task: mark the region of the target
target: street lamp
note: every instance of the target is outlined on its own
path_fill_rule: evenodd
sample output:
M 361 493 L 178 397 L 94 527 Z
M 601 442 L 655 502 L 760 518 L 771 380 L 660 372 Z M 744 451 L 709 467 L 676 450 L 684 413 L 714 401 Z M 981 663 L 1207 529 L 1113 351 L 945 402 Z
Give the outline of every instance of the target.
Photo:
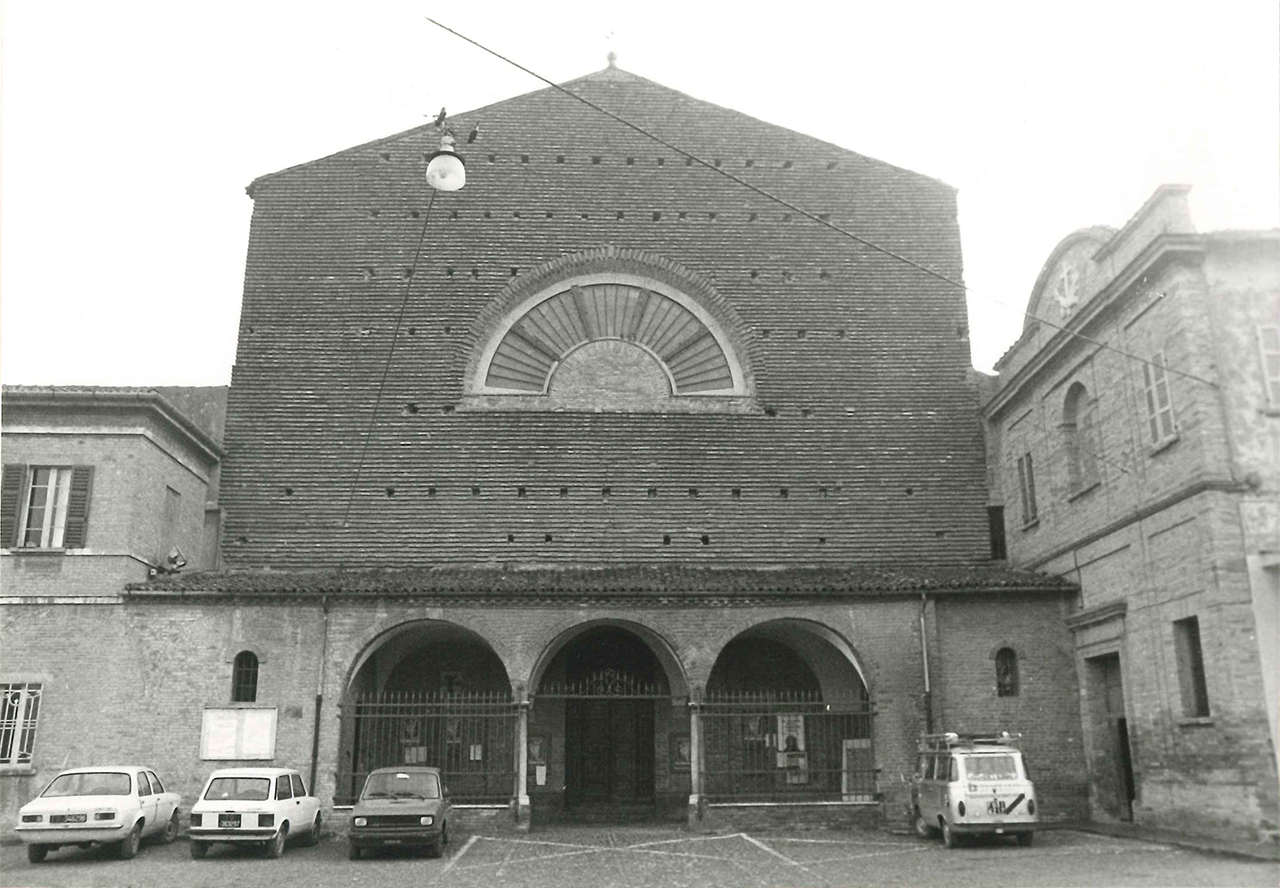
M 446 132 L 441 137 L 440 148 L 427 157 L 426 181 L 435 190 L 449 192 L 460 190 L 466 183 L 465 164 L 463 158 L 454 151 L 455 140 L 451 133 Z

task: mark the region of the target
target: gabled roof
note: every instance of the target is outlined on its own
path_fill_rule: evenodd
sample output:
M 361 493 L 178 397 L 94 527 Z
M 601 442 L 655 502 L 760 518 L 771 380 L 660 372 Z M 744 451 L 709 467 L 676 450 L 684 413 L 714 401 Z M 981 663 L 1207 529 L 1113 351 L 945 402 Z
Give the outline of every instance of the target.
M 520 114 L 524 108 L 534 108 L 549 97 L 571 102 L 577 109 L 598 119 L 600 125 L 622 129 L 623 125 L 563 94 L 561 88 L 579 94 L 622 118 L 651 132 L 657 132 L 673 144 L 689 150 L 699 147 L 696 143 L 685 144 L 680 128 L 683 121 L 696 120 L 699 126 L 712 131 L 721 130 L 727 143 L 740 142 L 743 129 L 767 130 L 775 136 L 791 140 L 793 151 L 833 158 L 843 156 L 877 164 L 920 180 L 934 183 L 954 191 L 954 187 L 935 178 L 864 155 L 839 146 L 694 97 L 635 74 L 616 68 L 606 68 L 553 87 L 547 87 L 447 117 L 441 128 L 454 131 L 459 139 L 458 151 L 465 156 L 470 150 L 462 137 L 475 125 L 499 115 Z M 408 138 L 425 136 L 434 138 L 439 131 L 434 123 L 427 123 L 258 177 L 245 188 L 250 197 L 263 185 L 288 174 L 323 164 L 327 161 Z M 669 114 L 653 114 L 655 98 L 686 106 L 677 118 Z M 475 152 L 485 150 L 483 128 Z M 624 85 L 627 95 L 619 95 L 614 85 Z M 666 150 L 656 142 L 652 146 L 657 150 Z

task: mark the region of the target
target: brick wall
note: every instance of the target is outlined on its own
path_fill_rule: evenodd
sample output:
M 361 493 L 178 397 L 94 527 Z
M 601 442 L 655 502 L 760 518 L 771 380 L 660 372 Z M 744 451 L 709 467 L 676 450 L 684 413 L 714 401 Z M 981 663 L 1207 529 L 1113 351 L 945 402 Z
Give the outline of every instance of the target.
M 0 553 L 0 579 L 5 595 L 88 595 L 119 594 L 125 583 L 146 580 L 148 566 L 168 551 L 168 532 L 163 528 L 166 488 L 174 488 L 182 497 L 174 538 L 192 569 L 199 569 L 205 560 L 204 515 L 210 471 L 183 448 L 165 450 L 175 443 L 143 415 L 116 425 L 92 424 L 52 435 L 45 416 L 7 407 L 3 457 L 8 464 L 41 465 L 89 465 L 94 467 L 85 548 L 62 553 L 30 552 L 7 548 Z
M 1151 442 L 1142 363 L 1077 340 L 1044 359 L 1055 330 L 1029 329 L 1001 363 L 1001 393 L 988 409 L 988 452 L 1009 521 L 1010 562 L 1076 579 L 1081 586 L 1075 655 L 1082 696 L 1082 736 L 1090 770 L 1091 811 L 1101 819 L 1129 816 L 1119 788 L 1117 746 L 1100 683 L 1102 657 L 1118 655 L 1135 784 L 1132 818 L 1158 826 L 1228 836 L 1275 837 L 1277 824 L 1275 728 L 1260 655 L 1276 634 L 1255 621 L 1255 613 L 1274 613 L 1276 592 L 1259 569 L 1251 579 L 1247 565 L 1280 550 L 1280 414 L 1266 398 L 1256 327 L 1280 317 L 1280 283 L 1275 236 L 1262 233 L 1189 234 L 1183 197 L 1168 192 L 1115 239 L 1120 245 L 1099 255 L 1110 233 L 1070 237 L 1046 266 L 1046 287 L 1032 298 L 1042 313 L 1059 311 L 1051 293 L 1059 262 L 1083 262 L 1086 285 L 1078 311 L 1093 317 L 1084 334 L 1146 360 L 1163 351 L 1170 368 L 1195 376 L 1168 375 L 1177 434 L 1170 441 Z M 1084 383 L 1095 419 L 1098 485 L 1080 491 L 1069 484 L 1067 432 L 1062 428 L 1065 393 L 1076 383 Z M 1198 621 L 1210 709 L 1208 718 L 1192 718 L 1184 709 L 1173 622 L 1194 616 Z M 1034 457 L 1039 521 L 1023 527 L 1015 463 L 1028 450 Z M 1162 253 L 1141 251 L 1172 231 L 1186 235 Z M 1100 290 L 1110 301 L 1104 311 L 1086 304 Z M 1124 612 L 1098 610 L 1123 603 Z M 1152 228 L 1148 217 L 1166 219 Z
M 481 136 L 468 150 L 468 185 L 461 193 L 436 195 L 420 263 L 406 280 L 426 215 L 422 154 L 437 147 L 435 128 L 421 128 L 257 181 L 234 383 L 230 394 L 223 490 L 229 568 L 408 565 L 439 561 L 724 563 L 889 561 L 977 562 L 988 556 L 982 450 L 973 416 L 963 292 L 825 228 L 675 155 L 553 91 L 543 90 L 449 121 L 461 133 L 483 117 Z M 622 406 L 598 412 L 488 411 L 465 404 L 465 383 L 496 301 L 551 262 L 608 246 L 651 256 L 734 323 L 756 391 L 749 410 L 711 415 L 639 412 Z M 616 73 L 575 82 L 574 88 L 839 224 L 956 277 L 962 273 L 953 189 L 939 182 Z M 373 436 L 355 488 L 360 449 L 405 292 L 409 297 Z
M 331 800 L 339 761 L 339 704 L 357 667 L 397 629 L 412 621 L 445 620 L 488 639 L 512 683 L 528 683 L 535 667 L 568 634 L 603 622 L 629 627 L 662 641 L 683 674 L 671 678 L 675 694 L 706 683 L 719 653 L 730 640 L 753 625 L 794 616 L 794 608 L 765 607 L 622 609 L 595 606 L 440 608 L 429 603 L 331 602 L 326 645 L 323 608 L 317 603 L 248 604 L 146 600 L 99 606 L 15 604 L 0 607 L 0 631 L 6 639 L 5 669 L 39 677 L 47 687 L 30 775 L 0 774 L 3 812 L 10 826 L 17 807 L 62 767 L 125 759 L 149 763 L 189 804 L 210 769 L 225 764 L 198 759 L 202 710 L 230 703 L 232 659 L 242 649 L 256 650 L 260 659 L 257 704 L 279 708 L 275 762 L 309 771 L 320 654 L 325 651 L 317 793 Z M 924 727 L 918 627 L 919 599 L 895 596 L 805 607 L 806 617 L 849 639 L 875 703 L 874 744 L 885 818 L 906 823 L 907 797 L 897 775 L 911 772 L 917 735 Z M 990 694 L 990 648 L 1006 642 L 1025 652 L 1026 707 L 1039 706 L 1062 643 L 1057 597 L 1026 601 L 1019 610 L 1046 616 L 999 625 L 994 602 L 959 595 L 938 608 L 940 626 L 965 625 L 973 643 L 943 645 L 935 671 L 937 711 L 961 721 Z M 654 743 L 663 794 L 677 803 L 688 793 L 688 776 L 668 771 L 668 735 L 687 729 L 687 706 L 658 713 Z M 551 755 L 546 794 L 563 787 L 563 719 L 553 707 L 535 701 L 529 730 L 549 736 Z M 1048 785 L 1069 784 L 1075 747 L 1068 743 L 1054 750 L 1048 734 L 1024 728 L 1034 739 L 1037 774 Z

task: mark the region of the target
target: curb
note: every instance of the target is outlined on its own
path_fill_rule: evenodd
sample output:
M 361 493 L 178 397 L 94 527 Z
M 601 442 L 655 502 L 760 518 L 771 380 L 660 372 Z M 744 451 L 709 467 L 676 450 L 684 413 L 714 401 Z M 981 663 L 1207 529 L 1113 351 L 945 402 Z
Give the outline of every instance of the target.
M 1042 829 L 1068 830 L 1120 839 L 1175 846 L 1204 853 L 1216 854 L 1244 859 L 1272 862 L 1280 861 L 1280 847 L 1272 844 L 1235 842 L 1150 829 L 1119 827 L 1087 822 L 1063 822 L 1041 825 Z

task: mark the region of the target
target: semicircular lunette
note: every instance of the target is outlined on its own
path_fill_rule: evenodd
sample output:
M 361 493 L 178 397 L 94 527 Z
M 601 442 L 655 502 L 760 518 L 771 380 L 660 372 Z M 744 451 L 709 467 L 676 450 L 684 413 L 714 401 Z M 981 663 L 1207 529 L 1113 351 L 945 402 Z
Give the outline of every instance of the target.
M 488 391 L 538 394 L 546 392 L 553 370 L 572 351 L 587 342 L 610 339 L 634 343 L 654 355 L 667 369 L 675 395 L 704 394 L 733 394 L 735 386 L 733 373 L 721 343 L 698 317 L 676 301 L 660 293 L 633 285 L 601 283 L 573 286 L 534 305 L 511 326 L 495 350 L 486 372 L 484 385 Z

